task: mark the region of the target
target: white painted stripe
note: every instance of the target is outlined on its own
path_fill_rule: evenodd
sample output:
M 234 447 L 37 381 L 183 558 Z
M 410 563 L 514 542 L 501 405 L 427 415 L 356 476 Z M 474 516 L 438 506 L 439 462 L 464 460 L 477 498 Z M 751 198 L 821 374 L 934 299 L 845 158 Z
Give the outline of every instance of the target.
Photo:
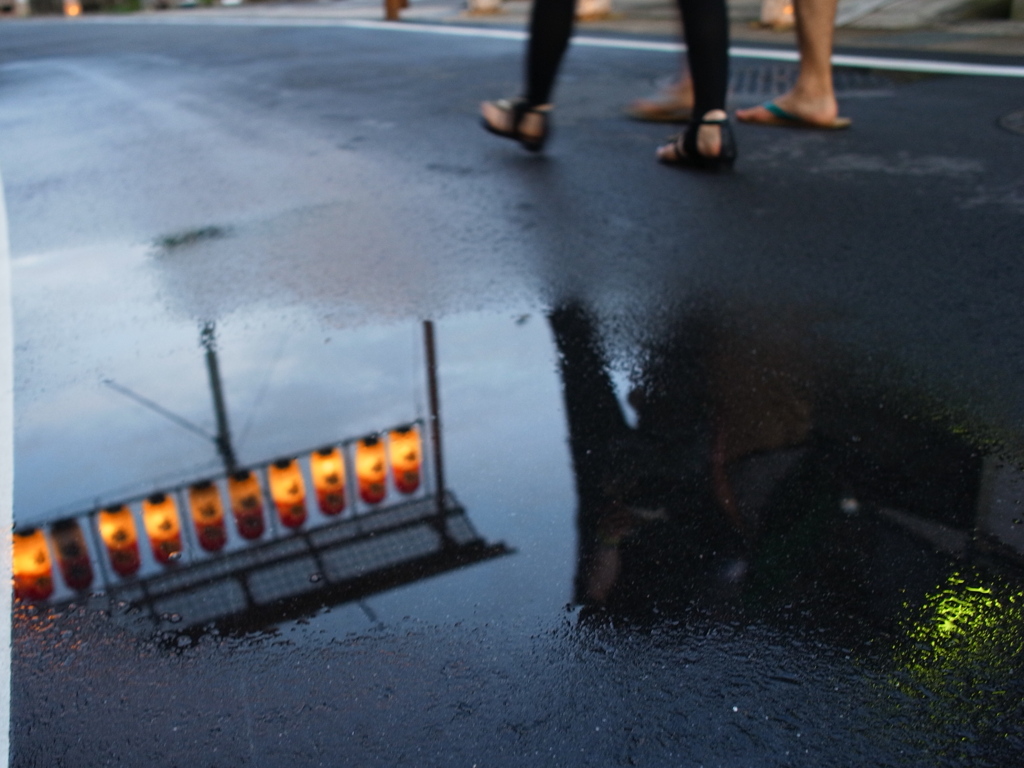
M 13 516 L 13 322 L 10 285 L 11 276 L 7 217 L 2 178 L 0 175 L 0 536 L 2 540 L 0 547 L 0 766 L 9 766 L 9 753 L 11 669 L 12 577 L 11 566 L 12 552 L 10 534 L 12 530 Z
M 990 65 L 929 60 L 851 55 L 833 55 L 833 65 L 841 66 L 939 74 L 1024 77 L 1024 66 Z M 511 30 L 495 30 L 447 25 L 417 24 L 397 24 L 393 22 L 351 20 L 343 23 L 346 27 L 367 29 L 401 31 L 525 41 L 526 32 Z M 571 40 L 574 46 L 671 53 L 678 54 L 686 49 L 681 43 L 584 36 L 576 36 Z M 797 50 L 730 47 L 730 55 L 735 58 L 742 58 L 796 62 L 800 59 Z
M 275 27 L 347 28 L 523 42 L 527 36 L 525 31 L 415 22 L 407 23 L 359 19 L 240 17 L 189 15 L 107 17 L 88 17 L 90 23 L 206 25 Z M 833 55 L 832 62 L 837 66 L 938 74 L 1001 77 L 1024 77 L 1024 66 L 978 64 L 963 62 L 853 55 Z M 584 36 L 574 36 L 572 42 L 573 46 L 679 54 L 686 49 L 681 43 Z M 731 47 L 731 57 L 795 62 L 800 58 L 796 50 Z M 80 23 L 87 19 L 77 19 L 72 23 Z
M 845 55 L 833 55 L 832 60 L 834 65 L 911 72 L 957 75 L 1002 77 L 1024 77 L 1024 66 L 994 65 L 976 64 L 964 62 L 949 62 L 933 60 L 909 59 Z

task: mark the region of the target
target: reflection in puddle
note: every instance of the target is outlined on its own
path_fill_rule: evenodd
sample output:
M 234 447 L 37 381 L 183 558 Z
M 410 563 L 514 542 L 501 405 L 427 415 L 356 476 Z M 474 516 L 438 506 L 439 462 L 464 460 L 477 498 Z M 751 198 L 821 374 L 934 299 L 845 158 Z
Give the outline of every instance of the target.
M 263 435 L 264 460 L 233 463 L 233 450 L 220 450 L 221 470 L 137 496 L 107 499 L 88 515 L 48 526 L 51 548 L 40 557 L 38 531 L 17 544 L 29 562 L 16 586 L 22 596 L 58 604 L 17 608 L 19 718 L 27 721 L 52 704 L 28 683 L 90 673 L 112 667 L 96 694 L 128 701 L 120 718 L 129 723 L 153 686 L 186 698 L 184 669 L 206 681 L 193 711 L 179 716 L 193 727 L 220 710 L 211 685 L 245 696 L 248 710 L 217 733 L 224 760 L 246 761 L 255 750 L 294 762 L 269 735 L 283 717 L 298 732 L 320 734 L 355 763 L 371 765 L 422 735 L 466 724 L 465 741 L 442 737 L 434 762 L 491 755 L 551 754 L 559 764 L 573 764 L 582 745 L 594 764 L 1009 765 L 1023 751 L 1021 668 L 1024 547 L 1016 510 L 1024 485 L 1012 463 L 1000 463 L 963 422 L 937 417 L 929 402 L 882 379 L 863 360 L 849 361 L 783 314 L 690 310 L 661 332 L 638 332 L 624 345 L 621 330 L 584 303 L 565 303 L 550 311 L 546 322 L 448 319 L 444 328 L 459 362 L 441 368 L 447 399 L 446 463 L 465 506 L 437 480 L 430 419 L 359 414 L 377 425 L 295 450 L 294 436 Z M 154 645 L 119 634 L 124 619 L 158 628 Z M 59 705 L 73 735 L 87 729 L 88 717 L 71 701 Z M 317 373 L 312 365 L 288 380 L 293 400 Z M 513 543 L 520 555 L 482 539 L 474 524 Z M 49 747 L 36 737 L 21 736 L 43 754 Z M 224 627 L 260 632 L 225 638 Z M 118 571 L 117 548 L 132 549 Z
M 1006 766 L 1019 760 L 1024 743 L 1024 702 L 1020 694 L 1020 661 L 1024 652 L 1024 593 L 1001 579 L 972 570 L 952 572 L 942 586 L 928 593 L 922 604 L 913 607 L 893 648 L 895 666 L 890 684 L 904 695 L 906 708 L 921 708 L 938 734 L 962 733 L 961 742 L 939 747 L 949 761 L 964 764 L 1000 759 Z
M 140 609 L 160 628 L 175 624 L 179 630 L 210 625 L 257 628 L 330 605 L 346 602 L 511 552 L 504 544 L 487 544 L 475 530 L 464 509 L 445 486 L 440 449 L 440 421 L 432 322 L 424 323 L 433 454 L 425 452 L 422 420 L 247 467 L 238 467 L 230 434 L 212 324 L 204 325 L 202 335 L 217 423 L 215 442 L 224 464 L 224 474 L 157 491 L 145 497 L 109 503 L 100 509 L 51 524 L 48 537 L 38 528 L 14 532 L 14 577 L 17 598 L 67 604 L 88 590 L 106 597 L 108 605 L 124 604 Z M 423 477 L 427 465 L 433 468 L 433 487 Z M 51 550 L 56 553 L 61 578 L 56 579 Z M 227 498 L 234 525 L 229 525 L 223 500 Z
M 1019 757 L 1024 746 L 1021 664 L 1024 648 L 1024 588 L 1019 569 L 1024 557 L 1018 534 L 1019 473 L 996 463 L 963 430 L 953 429 L 919 410 L 912 397 L 843 377 L 815 362 L 829 357 L 782 321 L 699 314 L 631 355 L 634 366 L 626 402 L 635 414 L 631 421 L 616 394 L 598 324 L 583 305 L 558 306 L 549 316 L 559 353 L 577 491 L 578 557 L 575 592 L 585 622 L 644 629 L 699 612 L 717 621 L 766 623 L 789 632 L 800 626 L 860 649 L 866 668 L 896 665 L 880 694 L 886 705 L 929 723 L 914 739 L 951 764 L 996 764 Z M 966 563 L 991 570 L 990 575 L 962 576 Z
M 837 603 L 857 606 L 873 624 L 892 622 L 902 602 L 899 592 L 915 582 L 941 580 L 949 554 L 961 559 L 995 557 L 1018 564 L 1024 549 L 1013 548 L 1001 525 L 1013 514 L 1014 499 L 985 493 L 995 466 L 970 440 L 917 411 L 912 398 L 853 381 L 816 363 L 829 357 L 784 323 L 700 314 L 633 354 L 636 365 L 627 402 L 636 415 L 631 427 L 615 392 L 597 326 L 583 306 L 557 307 L 550 319 L 560 356 L 578 498 L 579 552 L 576 600 L 632 615 L 696 600 L 710 606 L 817 604 L 828 617 Z

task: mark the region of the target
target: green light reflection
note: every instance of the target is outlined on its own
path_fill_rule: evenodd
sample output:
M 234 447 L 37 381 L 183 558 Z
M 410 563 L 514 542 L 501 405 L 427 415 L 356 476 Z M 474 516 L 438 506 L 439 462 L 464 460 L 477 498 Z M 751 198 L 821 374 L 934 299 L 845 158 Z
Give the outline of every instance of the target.
M 969 759 L 975 765 L 983 754 L 985 765 L 993 754 L 1014 753 L 1024 744 L 1024 718 L 1022 660 L 1024 653 L 1024 590 L 992 577 L 959 571 L 951 574 L 943 585 L 927 595 L 922 605 L 902 624 L 902 636 L 893 648 L 897 671 L 891 682 L 904 695 L 905 709 L 918 709 L 928 719 L 930 733 L 942 736 L 941 756 L 953 762 Z

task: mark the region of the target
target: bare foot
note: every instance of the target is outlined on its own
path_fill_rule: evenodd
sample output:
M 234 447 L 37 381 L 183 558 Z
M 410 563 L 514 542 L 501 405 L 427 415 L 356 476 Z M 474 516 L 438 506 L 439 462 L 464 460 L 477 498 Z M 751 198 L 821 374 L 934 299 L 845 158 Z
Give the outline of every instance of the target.
M 655 97 L 634 100 L 626 109 L 626 113 L 634 119 L 651 122 L 686 122 L 691 118 L 694 99 L 692 81 L 687 77 L 669 86 Z

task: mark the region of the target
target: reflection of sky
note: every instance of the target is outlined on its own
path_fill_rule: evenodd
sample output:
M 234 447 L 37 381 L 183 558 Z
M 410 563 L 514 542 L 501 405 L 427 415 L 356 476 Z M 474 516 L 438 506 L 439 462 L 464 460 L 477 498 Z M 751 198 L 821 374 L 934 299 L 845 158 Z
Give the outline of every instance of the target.
M 109 502 L 221 471 L 215 446 L 103 384 L 110 379 L 212 433 L 216 428 L 198 322 L 170 313 L 162 300 L 160 284 L 145 267 L 145 248 L 96 249 L 25 258 L 15 263 L 15 280 L 49 299 L 16 301 L 17 397 L 15 515 L 21 525 L 88 510 L 96 499 Z M 560 608 L 568 601 L 574 561 L 574 498 L 560 385 L 550 332 L 542 314 L 518 321 L 511 315 L 458 315 L 436 325 L 447 479 L 485 539 L 507 541 L 518 554 L 447 576 L 442 590 L 435 579 L 373 598 L 373 610 L 384 620 L 407 615 L 442 620 L 449 616 L 504 615 Z M 216 324 L 217 348 L 231 430 L 240 464 L 255 463 L 427 415 L 421 326 L 417 321 L 339 331 L 303 309 L 252 308 L 234 312 Z M 367 619 L 357 608 L 335 610 L 336 620 L 364 629 Z
M 138 250 L 99 248 L 53 253 L 14 262 L 15 355 L 15 517 L 21 523 L 29 522 L 51 509 L 90 498 L 130 484 L 148 490 L 145 483 L 154 478 L 207 466 L 217 458 L 212 446 L 103 385 L 109 378 L 146 396 L 171 411 L 212 431 L 213 417 L 198 337 L 198 328 L 189 323 L 168 323 L 154 288 L 143 273 Z
M 439 325 L 440 382 L 448 483 L 465 505 L 478 530 L 489 540 L 503 540 L 519 551 L 514 555 L 444 577 L 452 588 L 438 591 L 428 581 L 372 599 L 373 608 L 384 621 L 408 615 L 434 619 L 469 616 L 481 619 L 512 618 L 556 611 L 569 602 L 575 562 L 575 494 L 569 462 L 566 425 L 552 342 L 545 317 L 536 314 L 520 326 L 508 318 L 475 315 L 449 319 Z
M 438 324 L 437 332 L 446 478 L 483 537 L 493 541 L 503 540 L 518 551 L 513 555 L 369 598 L 372 612 L 386 624 L 407 616 L 430 621 L 516 619 L 559 611 L 570 599 L 575 560 L 575 496 L 568 455 L 566 426 L 553 346 L 546 320 L 540 314 L 519 325 L 510 317 L 473 314 L 446 319 Z M 332 334 L 332 345 L 348 336 L 360 342 L 361 360 L 377 360 L 380 373 L 366 378 L 368 382 L 389 381 L 397 395 L 381 406 L 395 408 L 410 399 L 423 371 L 401 368 L 418 342 L 419 327 L 404 326 L 385 338 L 383 328 Z M 334 632 L 365 630 L 368 619 L 359 608 L 347 605 L 318 620 L 317 626 Z M 388 360 L 384 350 L 399 349 L 401 360 Z M 361 415 L 371 418 L 376 411 L 366 409 Z M 380 393 L 364 390 L 371 399 Z M 311 353 L 320 354 L 311 341 Z

